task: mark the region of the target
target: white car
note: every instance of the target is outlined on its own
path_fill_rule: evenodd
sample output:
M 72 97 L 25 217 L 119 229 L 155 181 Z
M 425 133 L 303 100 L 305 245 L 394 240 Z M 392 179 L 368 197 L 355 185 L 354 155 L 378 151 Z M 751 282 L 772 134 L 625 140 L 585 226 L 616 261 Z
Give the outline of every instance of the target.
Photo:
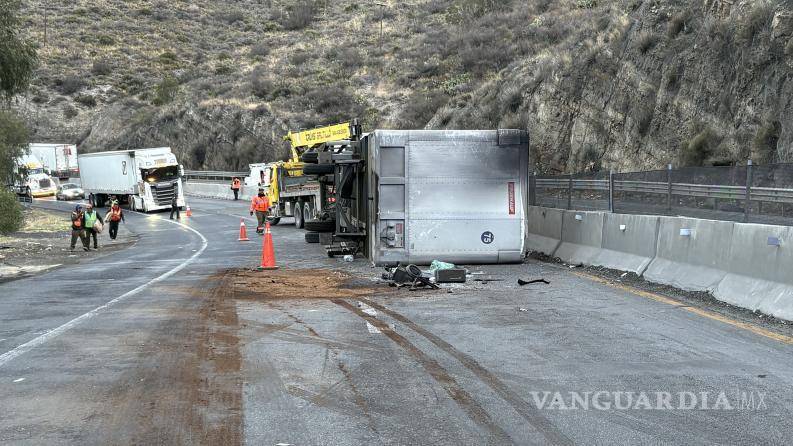
M 81 199 L 85 198 L 85 194 L 82 188 L 80 188 L 77 184 L 71 183 L 64 183 L 58 187 L 56 194 L 56 200 L 68 200 Z

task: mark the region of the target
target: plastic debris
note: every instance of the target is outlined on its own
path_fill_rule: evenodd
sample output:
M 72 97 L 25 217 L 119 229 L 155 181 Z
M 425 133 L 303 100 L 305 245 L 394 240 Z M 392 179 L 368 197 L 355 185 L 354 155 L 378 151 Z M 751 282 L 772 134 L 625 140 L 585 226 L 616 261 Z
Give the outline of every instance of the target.
M 518 311 L 521 312 L 527 312 L 530 311 L 526 308 L 518 308 Z
M 349 255 L 345 255 L 343 258 L 345 262 L 352 262 L 354 261 L 354 257 L 355 256 L 347 254 Z
M 430 269 L 429 267 L 430 272 L 434 272 L 438 270 L 442 270 L 451 269 L 455 268 L 455 265 L 451 263 L 443 262 L 438 260 L 434 260 L 431 262 Z

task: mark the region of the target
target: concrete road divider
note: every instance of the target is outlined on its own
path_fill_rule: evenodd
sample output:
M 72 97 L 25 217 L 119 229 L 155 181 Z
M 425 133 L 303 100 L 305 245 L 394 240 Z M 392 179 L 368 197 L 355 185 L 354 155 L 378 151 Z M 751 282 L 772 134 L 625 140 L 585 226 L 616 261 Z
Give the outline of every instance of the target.
M 532 206 L 530 206 L 528 216 L 528 238 L 527 247 L 529 251 L 539 252 L 551 256 L 553 255 L 561 242 L 563 210 Z
M 185 182 L 184 190 L 187 195 L 195 196 L 205 198 L 209 198 L 233 200 L 233 192 L 230 187 L 230 184 L 216 183 L 204 183 L 193 180 Z M 242 186 L 239 196 L 240 200 L 250 200 L 256 191 L 250 187 Z
M 782 319 L 793 320 L 793 227 L 735 223 L 727 266 L 727 274 L 714 291 L 714 296 L 719 300 L 754 311 L 756 310 Z
M 592 265 L 600 253 L 603 239 L 604 212 L 564 211 L 562 227 L 562 241 L 554 255 L 567 263 Z
M 730 247 L 734 223 L 728 222 L 675 217 L 660 217 L 656 257 L 643 274 L 648 279 L 655 282 L 674 286 L 687 291 L 714 291 L 727 274 L 726 269 L 729 261 Z
M 633 272 L 641 276 L 655 257 L 660 218 L 656 216 L 631 215 L 627 214 L 610 214 L 606 213 L 603 227 L 602 248 L 593 258 L 591 264 L 619 270 Z

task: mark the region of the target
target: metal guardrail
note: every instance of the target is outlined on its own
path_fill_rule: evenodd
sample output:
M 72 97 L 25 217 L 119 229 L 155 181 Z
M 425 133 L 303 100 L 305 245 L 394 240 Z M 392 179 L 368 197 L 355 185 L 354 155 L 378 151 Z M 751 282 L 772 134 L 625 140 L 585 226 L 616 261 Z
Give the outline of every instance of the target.
M 532 186 L 529 199 L 534 204 L 571 209 L 600 209 L 621 212 L 673 215 L 694 213 L 712 218 L 749 221 L 765 221 L 771 218 L 793 225 L 793 164 L 779 164 L 763 166 L 753 166 L 750 162 L 747 166 L 702 168 L 686 168 L 675 170 L 622 173 L 598 173 L 582 178 L 571 175 L 552 177 L 540 177 L 533 175 L 530 179 Z
M 747 196 L 747 187 L 741 186 L 707 185 L 679 183 L 671 183 L 671 194 L 702 198 L 713 198 L 739 200 L 744 200 Z M 572 185 L 570 179 L 536 179 L 536 187 L 544 189 L 560 189 L 578 191 L 610 191 L 609 180 L 584 180 L 572 179 Z M 630 180 L 613 180 L 614 191 L 659 194 L 669 194 L 670 183 L 634 181 Z M 751 201 L 765 202 L 788 203 L 793 204 L 793 189 L 787 189 L 760 187 L 750 187 L 749 192 L 749 197 Z
M 184 177 L 188 180 L 194 179 L 197 180 L 205 180 L 217 182 L 230 182 L 234 177 L 242 179 L 250 173 L 248 172 L 213 171 L 204 171 L 184 170 Z

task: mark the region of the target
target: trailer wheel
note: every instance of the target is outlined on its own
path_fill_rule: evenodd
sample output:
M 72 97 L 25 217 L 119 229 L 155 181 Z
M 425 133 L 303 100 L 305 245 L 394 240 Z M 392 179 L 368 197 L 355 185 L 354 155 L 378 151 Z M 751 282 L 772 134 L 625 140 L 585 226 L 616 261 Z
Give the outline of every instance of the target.
M 313 207 L 311 203 L 312 202 L 306 201 L 303 206 L 303 217 L 304 221 L 307 220 L 312 219 L 314 218 L 313 211 Z
M 303 214 L 303 206 L 301 202 L 298 202 L 293 205 L 293 209 L 294 223 L 296 228 L 303 229 L 305 220 Z
M 305 240 L 306 242 L 311 244 L 315 244 L 320 242 L 320 233 L 316 232 L 306 232 L 305 235 Z
M 335 231 L 336 227 L 336 220 L 306 220 L 305 223 L 305 228 L 307 231 L 323 233 L 331 232 Z
M 305 164 L 303 167 L 303 171 L 304 175 L 320 175 L 329 174 L 334 172 L 334 164 Z

